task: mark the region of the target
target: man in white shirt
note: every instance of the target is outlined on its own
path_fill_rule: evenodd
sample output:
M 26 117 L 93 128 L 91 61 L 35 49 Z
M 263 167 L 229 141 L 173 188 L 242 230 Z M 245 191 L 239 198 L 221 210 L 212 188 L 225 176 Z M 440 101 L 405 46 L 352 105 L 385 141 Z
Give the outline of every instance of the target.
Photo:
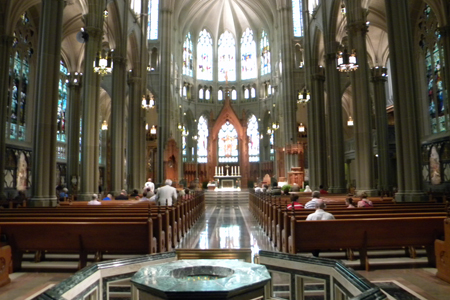
M 168 179 L 166 179 L 165 184 L 163 187 L 158 188 L 157 193 L 158 203 L 159 205 L 163 205 L 172 206 L 177 200 L 177 192 L 175 188 L 171 186 L 172 184 L 172 180 Z
M 316 203 L 316 210 L 315 212 L 308 215 L 306 220 L 332 220 L 336 218 L 330 213 L 326 212 L 323 210 L 326 206 L 324 202 L 323 201 L 319 199 Z
M 320 202 L 321 201 L 320 196 L 320 192 L 316 190 L 312 194 L 312 199 L 305 204 L 304 208 L 307 209 L 315 209 L 316 207 L 316 203 Z
M 155 191 L 155 187 L 154 183 L 153 183 L 151 178 L 148 178 L 148 180 L 145 184 L 144 186 L 144 190 L 146 189 L 150 189 L 150 190 L 153 194 Z
M 92 200 L 87 203 L 89 205 L 100 205 L 103 204 L 99 201 L 98 200 L 98 196 L 97 194 L 93 194 L 92 196 Z

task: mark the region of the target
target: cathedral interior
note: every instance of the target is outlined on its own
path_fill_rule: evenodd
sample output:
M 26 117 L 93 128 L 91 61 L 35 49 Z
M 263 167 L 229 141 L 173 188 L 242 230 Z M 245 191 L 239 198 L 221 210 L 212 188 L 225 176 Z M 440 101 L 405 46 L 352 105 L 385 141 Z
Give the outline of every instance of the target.
M 57 190 L 65 187 L 74 201 L 90 200 L 93 193 L 120 195 L 121 191 L 141 190 L 148 177 L 159 186 L 169 177 L 176 187 L 207 188 L 210 184 L 237 191 L 275 182 L 327 190 L 329 194 L 366 193 L 370 196 L 395 196 L 395 202 L 422 202 L 434 197 L 439 202 L 445 201 L 450 189 L 450 126 L 449 101 L 450 71 L 445 65 L 450 62 L 450 2 L 445 0 L 43 0 L 0 0 L 0 133 L 0 202 L 4 202 L 25 195 L 29 207 L 53 207 L 58 205 Z

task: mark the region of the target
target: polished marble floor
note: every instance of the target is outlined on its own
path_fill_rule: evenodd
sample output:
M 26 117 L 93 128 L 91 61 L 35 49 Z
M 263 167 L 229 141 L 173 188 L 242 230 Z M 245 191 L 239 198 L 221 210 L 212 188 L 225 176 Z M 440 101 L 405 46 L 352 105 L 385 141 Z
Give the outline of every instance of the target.
M 272 251 L 276 251 L 248 210 L 248 194 L 244 192 L 237 194 L 208 192 L 206 211 L 179 245 L 180 248 L 212 249 L 249 248 L 255 253 L 260 249 Z M 400 293 L 392 292 L 392 299 L 416 299 L 439 300 L 450 299 L 450 284 L 435 277 L 436 269 L 425 267 L 425 259 L 410 260 L 393 255 L 379 254 L 379 267 L 373 258 L 375 266 L 371 272 L 357 271 L 373 282 L 388 289 L 400 291 L 400 288 L 406 292 Z M 56 258 L 36 264 L 30 255 L 29 261 L 23 262 L 27 272 L 11 274 L 12 283 L 0 289 L 0 300 L 20 300 L 31 299 L 39 293 L 70 276 L 76 270 L 76 259 L 66 260 L 62 258 Z M 323 253 L 328 257 L 335 257 L 342 260 L 350 266 L 358 266 L 358 262 L 346 262 L 341 253 Z

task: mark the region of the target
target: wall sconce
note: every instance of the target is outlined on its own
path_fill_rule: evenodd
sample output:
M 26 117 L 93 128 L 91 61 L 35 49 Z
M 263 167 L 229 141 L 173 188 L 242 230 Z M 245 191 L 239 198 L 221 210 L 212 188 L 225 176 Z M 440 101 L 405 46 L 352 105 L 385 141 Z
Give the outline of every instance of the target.
M 354 126 L 354 122 L 351 116 L 350 115 L 347 122 L 347 126 Z
M 274 130 L 278 130 L 279 128 L 279 122 L 273 122 L 272 125 L 272 129 Z
M 192 136 L 193 140 L 198 140 L 199 136 L 198 135 L 194 135 Z
M 106 120 L 104 120 L 101 126 L 101 130 L 108 130 L 108 124 Z
M 299 123 L 301 124 L 298 126 L 298 132 L 305 132 L 305 125 L 304 127 L 303 123 Z
M 152 97 L 149 95 L 143 95 L 141 104 L 142 108 L 147 110 L 149 109 L 153 109 L 155 106 L 155 102 L 153 98 L 153 95 Z
M 266 134 L 268 135 L 272 135 L 274 132 L 275 131 L 271 129 L 273 128 L 269 127 L 268 126 Z
M 297 103 L 300 104 L 305 104 L 310 101 L 311 98 L 310 95 L 309 91 L 305 88 L 304 87 L 303 91 L 299 91 L 298 94 Z

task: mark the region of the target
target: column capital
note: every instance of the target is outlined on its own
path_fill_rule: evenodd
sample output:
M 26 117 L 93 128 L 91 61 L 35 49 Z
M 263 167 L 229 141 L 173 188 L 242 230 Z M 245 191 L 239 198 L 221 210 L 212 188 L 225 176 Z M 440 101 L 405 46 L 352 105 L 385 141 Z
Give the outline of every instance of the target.
M 116 64 L 124 64 L 126 62 L 126 58 L 120 55 L 116 55 L 114 54 L 112 55 L 112 59 L 115 65 Z
M 103 30 L 94 26 L 87 26 L 86 25 L 85 30 L 88 34 L 90 38 L 96 39 L 97 38 L 101 38 L 103 33 Z
M 365 21 L 353 21 L 355 22 L 347 23 L 346 29 L 349 34 L 353 33 L 354 34 L 359 32 L 364 33 L 364 34 L 368 32 L 368 27 Z
M 387 68 L 383 67 L 376 66 L 371 69 L 372 81 L 383 81 L 383 82 L 387 81 Z
M 67 75 L 68 87 L 70 88 L 74 88 L 81 87 L 82 79 L 83 74 L 82 73 L 74 72 L 75 73 L 70 73 Z

